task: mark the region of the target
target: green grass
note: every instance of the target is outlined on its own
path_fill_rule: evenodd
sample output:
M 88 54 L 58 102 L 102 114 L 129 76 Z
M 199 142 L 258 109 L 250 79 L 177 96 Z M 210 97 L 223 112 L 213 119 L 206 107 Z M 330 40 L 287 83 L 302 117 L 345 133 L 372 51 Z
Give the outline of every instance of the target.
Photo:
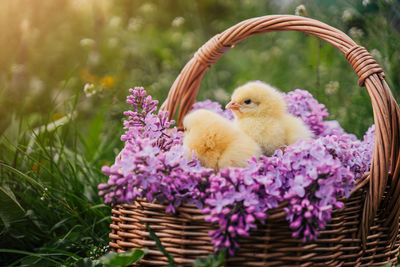
M 373 1 L 365 7 L 360 1 L 296 1 L 284 5 L 279 1 L 237 1 L 233 2 L 217 0 L 193 1 L 177 0 L 160 1 L 100 0 L 76 1 L 54 0 L 3 0 L 0 5 L 0 122 L 0 265 L 21 266 L 49 266 L 83 264 L 98 258 L 107 252 L 110 209 L 97 194 L 97 185 L 107 179 L 100 171 L 102 165 L 111 164 L 122 146 L 119 137 L 122 132 L 122 112 L 128 108 L 124 101 L 130 87 L 144 86 L 155 99 L 164 100 L 172 83 L 194 52 L 211 37 L 238 22 L 251 17 L 280 13 L 294 14 L 295 7 L 304 2 L 309 16 L 327 23 L 349 34 L 372 53 L 385 70 L 387 81 L 396 99 L 400 96 L 400 62 L 399 1 Z M 357 87 L 357 77 L 341 53 L 328 44 L 308 35 L 294 32 L 281 32 L 256 36 L 242 42 L 229 52 L 207 71 L 200 88 L 198 99 L 210 98 L 224 103 L 235 87 L 247 81 L 257 79 L 266 81 L 286 92 L 300 87 L 309 90 L 317 99 L 328 107 L 332 119 L 338 119 L 346 130 L 361 136 L 373 121 L 370 102 L 366 89 Z M 92 96 L 87 96 L 83 91 L 85 83 L 93 83 Z
M 109 221 L 110 207 L 104 205 L 97 194 L 97 184 L 105 180 L 100 171 L 100 167 L 104 162 L 104 158 L 98 160 L 105 152 L 109 154 L 117 144 L 110 136 L 103 137 L 96 149 L 89 152 L 87 148 L 93 149 L 93 143 L 99 140 L 85 138 L 78 131 L 75 119 L 72 118 L 63 125 L 52 131 L 45 130 L 36 133 L 23 125 L 11 125 L 10 129 L 15 127 L 15 131 L 9 136 L 13 136 L 16 140 L 10 140 L 7 131 L 3 136 L 1 144 L 2 151 L 6 152 L 2 156 L 5 160 L 0 162 L 3 192 L 8 192 L 8 198 L 2 198 L 7 205 L 2 206 L 1 218 L 4 225 L 1 235 L 0 247 L 10 249 L 11 256 L 6 254 L 2 254 L 0 261 L 25 265 L 52 266 L 56 263 L 63 264 L 71 263 L 83 257 L 98 256 L 102 253 L 101 248 L 107 244 L 108 226 Z M 10 214 L 6 208 L 15 211 Z M 73 136 L 72 140 L 68 140 L 67 136 Z

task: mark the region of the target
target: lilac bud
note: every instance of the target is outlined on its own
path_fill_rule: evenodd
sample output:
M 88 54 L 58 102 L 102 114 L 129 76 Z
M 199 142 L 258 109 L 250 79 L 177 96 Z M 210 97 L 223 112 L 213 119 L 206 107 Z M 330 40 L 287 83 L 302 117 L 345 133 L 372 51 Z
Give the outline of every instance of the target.
M 202 209 L 202 213 L 207 214 L 211 212 L 211 209 L 208 207 L 206 207 Z
M 254 222 L 255 221 L 254 217 L 250 214 L 249 214 L 245 216 L 245 220 L 247 224 L 250 224 Z
M 107 189 L 111 187 L 111 185 L 107 184 L 99 184 L 98 186 L 98 190 L 102 190 Z
M 334 205 L 337 209 L 342 209 L 344 207 L 344 203 L 342 202 L 335 202 Z
M 237 221 L 239 217 L 239 213 L 236 213 L 231 216 L 231 220 L 232 222 L 236 222 Z
M 304 235 L 306 236 L 310 236 L 311 234 L 311 233 L 310 229 L 308 225 L 305 226 Z
M 255 211 L 255 207 L 253 206 L 249 206 L 246 210 L 247 213 L 253 213 Z
M 241 228 L 237 228 L 236 231 L 239 235 L 244 236 L 249 236 L 249 233 L 245 231 L 245 230 Z
M 222 215 L 223 213 L 225 215 L 230 213 L 230 209 L 226 207 L 226 209 L 225 207 L 222 211 Z
M 294 229 L 292 228 L 297 229 L 301 225 L 303 218 L 299 216 L 296 220 L 291 223 L 290 224 L 290 228 Z
M 225 242 L 224 243 L 225 248 L 226 247 L 230 247 L 231 243 L 230 244 L 229 238 L 226 238 Z
M 260 220 L 262 220 L 266 219 L 267 215 L 265 212 L 256 212 L 254 213 L 256 217 Z
M 206 216 L 205 219 L 206 222 L 212 222 L 212 219 L 213 217 L 209 215 L 210 216 Z

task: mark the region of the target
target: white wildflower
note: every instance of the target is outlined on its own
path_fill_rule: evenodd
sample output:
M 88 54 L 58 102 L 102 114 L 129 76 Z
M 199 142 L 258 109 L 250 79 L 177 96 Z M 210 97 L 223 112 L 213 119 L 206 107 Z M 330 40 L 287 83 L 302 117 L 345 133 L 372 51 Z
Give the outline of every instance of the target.
M 22 64 L 12 64 L 10 68 L 11 73 L 14 74 L 18 74 L 24 72 L 25 72 L 26 69 L 24 65 Z
M 368 6 L 366 5 L 370 4 L 370 0 L 363 0 L 362 3 L 363 6 Z
M 373 58 L 378 62 L 382 62 L 382 55 L 378 49 L 372 49 L 370 53 Z
M 300 16 L 302 16 L 307 17 L 308 15 L 308 13 L 306 9 L 305 5 L 301 4 L 302 5 L 297 6 L 295 10 L 295 15 Z
M 95 40 L 88 38 L 83 38 L 83 39 L 79 41 L 79 44 L 83 47 L 89 48 L 93 47 L 96 42 L 95 41 Z
M 93 39 L 87 38 L 82 39 L 80 41 L 80 45 L 83 47 L 87 48 L 91 48 L 95 45 L 95 41 Z
M 113 16 L 110 20 L 109 22 L 109 26 L 112 28 L 118 28 L 120 26 L 121 22 L 121 18 L 117 16 Z
M 340 84 L 338 81 L 331 81 L 326 85 L 325 89 L 325 93 L 328 95 L 332 95 L 336 94 L 339 88 Z
M 344 11 L 342 15 L 342 20 L 347 23 L 351 21 L 354 15 L 354 11 L 351 9 L 348 9 L 344 10 Z
M 178 27 L 182 25 L 183 25 L 183 24 L 185 21 L 186 20 L 182 17 L 177 17 L 175 18 L 174 18 L 171 24 L 174 27 Z
M 155 5 L 151 3 L 147 3 L 143 4 L 140 8 L 140 10 L 144 13 L 148 15 L 154 12 L 156 9 Z
M 94 84 L 90 83 L 86 83 L 83 90 L 86 96 L 89 97 L 95 94 L 96 93 L 96 89 Z
M 137 31 L 141 28 L 143 24 L 143 20 L 140 18 L 130 18 L 128 24 L 127 28 L 128 28 L 129 31 Z
M 364 31 L 363 33 L 362 29 L 355 27 L 351 27 L 349 31 L 349 35 L 354 39 L 359 40 L 364 36 Z
M 44 87 L 44 82 L 42 80 L 35 76 L 31 77 L 29 84 L 30 91 L 34 94 L 38 95 L 43 91 Z

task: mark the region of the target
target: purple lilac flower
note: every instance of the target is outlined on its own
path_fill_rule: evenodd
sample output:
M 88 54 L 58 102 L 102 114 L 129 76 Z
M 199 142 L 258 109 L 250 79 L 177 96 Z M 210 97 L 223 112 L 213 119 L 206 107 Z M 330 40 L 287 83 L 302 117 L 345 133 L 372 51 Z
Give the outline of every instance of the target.
M 366 166 L 370 166 L 372 161 L 372 152 L 374 147 L 375 129 L 375 125 L 372 125 L 367 131 L 363 138 L 362 149 L 361 151 L 363 156 L 363 162 Z
M 210 233 L 212 242 L 217 250 L 226 247 L 231 254 L 238 248 L 237 237 L 247 235 L 265 221 L 269 210 L 276 208 L 282 200 L 287 200 L 288 205 L 285 209 L 290 227 L 293 231 L 293 237 L 301 238 L 305 241 L 314 240 L 330 220 L 333 210 L 342 208 L 344 204 L 337 199 L 348 197 L 355 184 L 356 179 L 361 179 L 370 166 L 374 141 L 374 129 L 372 125 L 361 142 L 353 135 L 345 133 L 337 121 L 322 121 L 328 114 L 325 107 L 317 102 L 307 91 L 297 90 L 286 95 L 289 112 L 302 118 L 316 135 L 316 139 L 309 141 L 299 141 L 283 150 L 277 150 L 272 157 L 263 157 L 250 159 L 248 168 L 226 168 L 217 173 L 203 167 L 196 158 L 188 158 L 182 144 L 182 133 L 177 131 L 173 121 L 169 121 L 165 112 L 155 113 L 158 102 L 147 95 L 143 88 L 131 89 L 127 101 L 133 109 L 124 113 L 128 117 L 124 122 L 125 133 L 120 138 L 126 143 L 112 166 L 104 166 L 102 170 L 109 178 L 107 184 L 99 184 L 99 194 L 105 198 L 105 203 L 130 203 L 138 198 L 145 198 L 149 201 L 155 201 L 168 204 L 166 211 L 172 212 L 183 203 L 195 204 L 202 209 L 207 221 L 219 225 L 218 229 Z M 219 104 L 208 100 L 194 104 L 194 108 L 208 108 L 232 120 L 232 113 L 224 112 Z
M 283 95 L 287 104 L 288 112 L 297 117 L 301 118 L 312 131 L 317 136 L 324 132 L 324 128 L 323 119 L 329 115 L 325 105 L 321 104 L 307 91 L 298 89 Z
M 220 103 L 209 100 L 205 100 L 205 101 L 196 102 L 193 106 L 193 110 L 200 109 L 207 109 L 212 111 L 223 116 L 224 117 L 230 120 L 233 120 L 234 118 L 233 112 L 229 109 L 225 110 L 223 110 Z
M 322 132 L 320 132 L 319 136 L 337 135 L 341 135 L 346 133 L 345 132 L 343 128 L 342 128 L 337 120 L 329 120 L 327 121 L 323 121 L 322 123 L 323 129 L 322 127 Z
M 131 203 L 137 198 L 145 198 L 151 202 L 155 200 L 162 204 L 168 202 L 167 212 L 172 211 L 183 203 L 192 203 L 202 208 L 201 196 L 203 196 L 201 190 L 212 170 L 201 167 L 198 159 L 187 159 L 184 149 L 181 144 L 183 135 L 174 128 L 168 128 L 175 123 L 168 120 L 165 112 L 154 113 L 157 108 L 157 102 L 147 95 L 143 88 L 138 87 L 130 90 L 131 95 L 126 100 L 134 108 L 124 113 L 128 118 L 124 122 L 125 132 L 120 139 L 125 142 L 125 146 L 117 157 L 114 164 L 110 167 L 105 166 L 102 170 L 109 178 L 108 183 L 99 185 L 100 195 L 104 196 L 106 203 Z
M 219 229 L 210 233 L 213 244 L 217 250 L 226 247 L 231 255 L 238 247 L 237 236 L 249 236 L 250 230 L 257 229 L 257 222 L 263 223 L 267 215 L 267 210 L 277 207 L 279 202 L 282 198 L 280 189 L 282 184 L 281 177 L 274 171 L 279 163 L 278 158 L 268 158 L 263 156 L 258 160 L 254 158 L 251 160 L 249 168 L 227 168 L 209 177 L 210 186 L 207 190 L 208 195 L 205 201 L 206 206 L 203 210 L 203 213 L 207 214 L 206 221 L 213 223 L 218 223 Z
M 288 200 L 289 204 L 285 209 L 290 226 L 293 231 L 293 237 L 302 237 L 303 241 L 315 240 L 318 235 L 318 229 L 324 229 L 325 225 L 331 218 L 331 214 L 334 208 L 342 208 L 344 204 L 336 199 L 346 195 L 346 188 L 354 188 L 354 174 L 329 152 L 319 140 L 311 141 L 300 141 L 293 145 L 287 147 L 285 153 L 280 155 L 281 159 L 281 174 L 287 177 L 288 190 L 284 192 L 284 199 Z
M 169 121 L 168 119 L 167 112 L 161 110 L 158 114 L 154 114 L 157 108 L 158 100 L 152 100 L 152 97 L 146 95 L 146 91 L 141 87 L 137 87 L 134 89 L 129 89 L 131 95 L 127 97 L 127 103 L 133 107 L 133 110 L 126 111 L 124 114 L 127 118 L 124 122 L 125 133 L 121 137 L 122 141 L 134 143 L 134 140 L 141 138 L 148 138 L 157 140 L 157 146 L 161 148 L 164 152 L 174 145 L 181 144 L 182 140 L 182 133 L 177 131 L 176 127 L 169 129 L 175 123 L 173 120 Z
M 368 171 L 371 163 L 372 155 L 372 146 L 364 142 L 359 140 L 353 135 L 347 134 L 345 133 L 341 135 L 335 135 L 327 136 L 317 139 L 317 142 L 321 143 L 325 148 L 328 151 L 335 157 L 333 158 L 338 158 L 344 167 L 348 167 L 355 175 L 356 179 L 362 178 L 363 174 Z

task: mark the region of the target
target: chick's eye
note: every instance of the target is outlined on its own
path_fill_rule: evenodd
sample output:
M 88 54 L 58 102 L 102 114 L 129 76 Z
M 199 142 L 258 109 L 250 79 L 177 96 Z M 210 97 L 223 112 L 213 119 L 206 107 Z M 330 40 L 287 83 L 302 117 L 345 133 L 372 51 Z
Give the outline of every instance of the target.
M 245 105 L 246 103 L 247 105 L 251 103 L 251 101 L 252 100 L 248 99 L 244 101 Z

